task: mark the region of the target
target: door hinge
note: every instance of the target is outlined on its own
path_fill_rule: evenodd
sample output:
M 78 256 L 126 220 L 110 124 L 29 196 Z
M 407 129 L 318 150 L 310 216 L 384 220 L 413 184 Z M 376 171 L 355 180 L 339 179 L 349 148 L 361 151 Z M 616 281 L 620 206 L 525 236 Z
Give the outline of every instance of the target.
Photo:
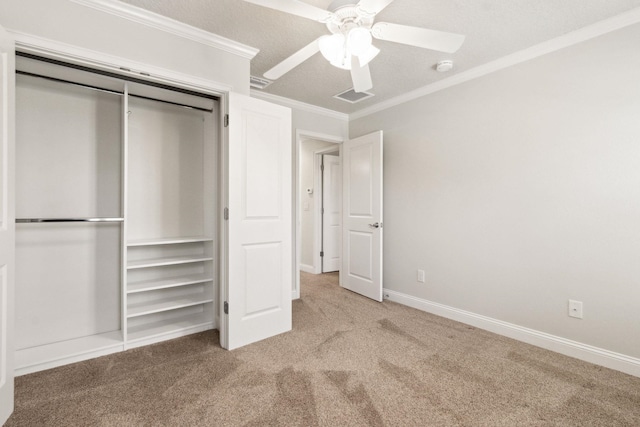
M 223 307 L 224 314 L 229 314 L 229 305 L 227 301 L 225 301 L 223 306 L 224 308 Z
M 321 164 L 320 167 L 321 172 L 324 172 L 324 164 Z
M 224 212 L 223 214 L 224 220 L 228 220 L 229 218 L 229 210 L 228 208 L 224 208 Z
M 320 257 L 324 257 L 324 253 L 322 250 L 320 253 Z
M 224 119 L 224 127 L 228 127 L 229 125 L 229 114 L 225 114 Z

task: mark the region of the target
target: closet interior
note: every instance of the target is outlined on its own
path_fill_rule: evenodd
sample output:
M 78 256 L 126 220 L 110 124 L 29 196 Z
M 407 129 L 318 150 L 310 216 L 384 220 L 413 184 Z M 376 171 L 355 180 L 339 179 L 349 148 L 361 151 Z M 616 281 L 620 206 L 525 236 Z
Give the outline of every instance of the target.
M 16 320 L 15 374 L 19 375 L 209 329 L 216 327 L 218 294 L 217 273 L 217 245 L 218 163 L 220 132 L 219 100 L 212 96 L 107 72 L 21 55 L 17 57 L 16 94 Z

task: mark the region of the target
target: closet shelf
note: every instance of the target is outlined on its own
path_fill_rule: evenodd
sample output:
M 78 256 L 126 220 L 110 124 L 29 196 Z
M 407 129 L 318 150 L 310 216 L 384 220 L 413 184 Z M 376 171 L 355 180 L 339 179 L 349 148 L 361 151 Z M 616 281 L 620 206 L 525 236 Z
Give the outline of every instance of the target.
M 206 242 L 213 241 L 213 238 L 201 236 L 202 237 L 179 237 L 165 238 L 155 239 L 133 240 L 127 243 L 128 248 L 129 247 L 145 246 L 164 245 L 191 243 Z
M 208 298 L 201 294 L 197 294 L 178 298 L 174 297 L 134 304 L 128 307 L 127 318 L 137 317 L 155 313 L 178 309 L 213 302 L 212 298 Z
M 212 317 L 202 313 L 190 315 L 149 323 L 128 328 L 127 342 L 132 343 L 138 340 L 147 339 L 189 329 L 195 329 L 205 327 L 213 327 L 213 322 Z
M 213 260 L 212 256 L 196 255 L 191 256 L 181 256 L 150 259 L 129 261 L 127 265 L 127 269 L 136 269 L 153 267 L 182 264 L 193 263 Z
M 213 280 L 212 276 L 199 274 L 197 275 L 189 275 L 177 277 L 147 280 L 129 283 L 127 289 L 127 293 L 130 294 L 154 290 L 170 288 L 184 286 L 194 284 L 209 282 Z

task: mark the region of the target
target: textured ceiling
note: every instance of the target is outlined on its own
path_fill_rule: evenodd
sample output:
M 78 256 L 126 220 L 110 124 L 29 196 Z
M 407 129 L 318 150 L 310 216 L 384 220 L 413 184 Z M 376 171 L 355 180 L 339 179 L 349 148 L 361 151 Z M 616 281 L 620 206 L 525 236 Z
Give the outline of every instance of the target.
M 321 55 L 317 54 L 276 81 L 263 91 L 345 113 L 350 113 L 427 85 L 454 74 L 480 65 L 635 8 L 640 7 L 640 0 L 396 0 L 376 16 L 376 20 L 428 28 L 467 35 L 460 50 L 454 54 L 447 54 L 374 39 L 381 52 L 370 64 L 375 96 L 357 104 L 350 104 L 332 97 L 352 86 L 349 72 L 332 67 Z M 328 31 L 323 24 L 238 0 L 120 0 L 259 49 L 251 64 L 251 74 L 258 77 L 279 62 Z M 452 59 L 455 65 L 453 71 L 443 74 L 435 71 L 434 66 L 441 59 Z M 305 2 L 326 9 L 332 0 L 305 0 Z

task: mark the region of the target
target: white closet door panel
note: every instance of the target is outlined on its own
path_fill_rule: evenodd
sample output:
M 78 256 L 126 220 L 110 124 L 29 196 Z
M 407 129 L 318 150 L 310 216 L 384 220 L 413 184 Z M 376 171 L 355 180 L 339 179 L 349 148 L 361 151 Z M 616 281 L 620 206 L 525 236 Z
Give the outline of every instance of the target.
M 16 349 L 22 349 L 121 329 L 120 327 L 120 227 L 114 224 L 79 224 L 59 223 L 55 224 L 18 224 L 16 236 L 16 275 L 19 284 L 16 288 Z
M 122 126 L 120 96 L 19 74 L 17 81 L 16 106 L 17 110 L 16 197 L 16 217 L 90 217 L 94 216 L 117 217 L 121 216 L 121 130 Z
M 4 424 L 14 408 L 14 322 L 14 230 L 14 144 L 14 81 L 14 43 L 12 37 L 0 26 L 0 425 Z
M 128 188 L 128 220 L 129 240 L 181 236 L 198 236 L 204 234 L 204 142 L 205 112 L 183 108 L 133 97 L 129 100 L 129 143 Z
M 229 177 L 228 264 L 227 298 L 228 304 L 227 326 L 222 328 L 221 343 L 225 348 L 234 349 L 290 330 L 292 325 L 291 298 L 292 280 L 291 191 L 291 113 L 289 109 L 260 100 L 236 94 L 229 94 L 229 138 L 228 155 Z

